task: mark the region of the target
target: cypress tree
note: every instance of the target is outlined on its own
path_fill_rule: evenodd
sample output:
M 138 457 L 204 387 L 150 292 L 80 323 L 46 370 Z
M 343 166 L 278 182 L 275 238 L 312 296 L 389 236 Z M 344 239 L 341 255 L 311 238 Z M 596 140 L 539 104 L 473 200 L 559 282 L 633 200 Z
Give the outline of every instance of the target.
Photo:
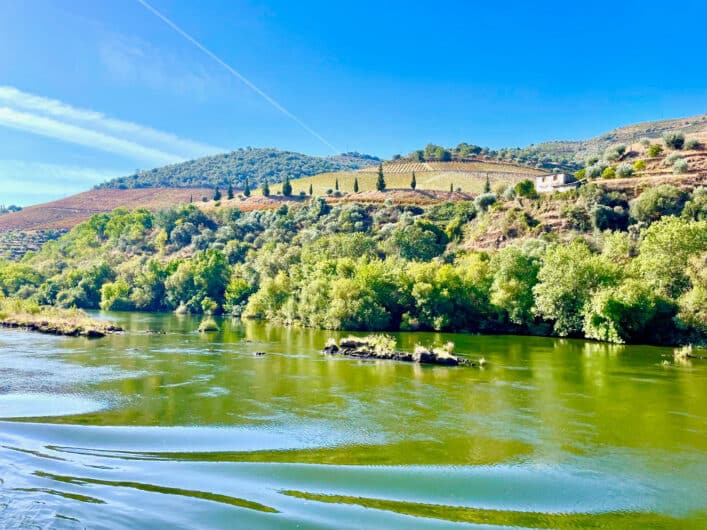
M 410 183 L 411 189 L 415 190 L 416 188 L 417 183 L 416 182 L 416 176 L 414 170 L 412 173 L 411 185 Z
M 383 172 L 383 168 L 382 164 L 383 163 L 379 164 L 378 172 L 378 176 L 376 185 L 376 189 L 381 192 L 385 191 L 386 187 L 386 184 Z
M 227 194 L 227 198 L 229 199 L 233 199 L 234 197 L 234 192 L 233 188 L 232 183 L 230 180 L 229 183 Z
M 453 192 L 453 184 L 454 183 L 450 182 L 450 193 Z
M 491 192 L 491 187 L 489 177 L 487 173 L 486 176 L 486 181 L 484 187 L 484 193 L 488 193 Z
M 282 189 L 282 194 L 287 197 L 291 196 L 292 194 L 292 187 L 289 178 L 289 176 L 286 176 Z
M 339 191 L 339 181 L 337 177 L 335 180 L 335 190 L 338 191 Z
M 245 181 L 244 196 L 248 197 L 252 194 L 251 193 L 248 176 L 247 178 L 247 175 Z
M 270 195 L 270 191 L 269 184 L 267 178 L 264 181 L 262 188 L 262 195 L 265 197 L 269 197 Z
M 214 201 L 218 201 L 221 200 L 222 196 L 222 195 L 219 188 L 217 187 L 216 186 L 213 198 Z
M 310 182 L 309 189 L 309 195 L 312 196 L 313 194 L 313 187 L 311 183 Z
M 358 193 L 359 189 L 359 186 L 357 177 L 355 177 L 354 182 L 353 189 L 354 193 Z

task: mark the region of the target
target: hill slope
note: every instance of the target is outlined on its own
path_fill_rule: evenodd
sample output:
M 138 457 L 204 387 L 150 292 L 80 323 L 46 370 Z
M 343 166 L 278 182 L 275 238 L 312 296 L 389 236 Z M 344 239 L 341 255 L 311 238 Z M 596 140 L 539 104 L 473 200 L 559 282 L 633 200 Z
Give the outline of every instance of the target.
M 658 139 L 664 133 L 670 131 L 680 131 L 692 137 L 707 139 L 707 113 L 690 117 L 646 122 L 620 127 L 588 140 L 574 141 L 557 141 L 540 143 L 527 148 L 549 157 L 571 159 L 582 162 L 587 156 L 600 154 L 608 147 L 615 144 L 633 144 L 643 138 Z
M 230 180 L 235 188 L 243 189 L 247 176 L 251 187 L 257 187 L 267 179 L 272 183 L 281 182 L 287 177 L 293 179 L 320 173 L 347 170 L 354 170 L 379 163 L 377 158 L 356 153 L 348 153 L 328 158 L 315 157 L 297 153 L 267 148 L 247 148 L 227 153 L 205 157 L 181 163 L 139 172 L 133 175 L 117 178 L 98 186 L 100 188 L 124 189 L 154 187 L 203 187 L 212 188 L 218 186 L 225 189 Z
M 143 208 L 156 211 L 176 204 L 200 200 L 204 197 L 212 198 L 213 190 L 201 188 L 160 189 L 154 187 L 146 189 L 116 190 L 92 190 L 52 202 L 27 207 L 19 211 L 0 216 L 0 232 L 15 231 L 67 230 L 88 219 L 93 215 L 99 213 L 107 213 L 119 207 L 130 209 Z

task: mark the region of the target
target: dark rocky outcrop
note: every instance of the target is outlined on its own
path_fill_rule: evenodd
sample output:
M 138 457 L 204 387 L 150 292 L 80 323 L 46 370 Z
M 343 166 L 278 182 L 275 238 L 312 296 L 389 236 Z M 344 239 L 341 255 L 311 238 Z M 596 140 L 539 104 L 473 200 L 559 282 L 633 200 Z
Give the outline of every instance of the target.
M 395 342 L 393 338 L 382 336 L 361 337 L 350 337 L 340 340 L 338 345 L 334 340 L 330 340 L 322 351 L 326 354 L 344 356 L 362 359 L 373 359 L 388 360 L 424 364 L 450 366 L 478 366 L 480 363 L 459 357 L 450 352 L 454 345 L 448 344 L 446 348 L 429 349 L 417 346 L 412 353 L 395 350 Z

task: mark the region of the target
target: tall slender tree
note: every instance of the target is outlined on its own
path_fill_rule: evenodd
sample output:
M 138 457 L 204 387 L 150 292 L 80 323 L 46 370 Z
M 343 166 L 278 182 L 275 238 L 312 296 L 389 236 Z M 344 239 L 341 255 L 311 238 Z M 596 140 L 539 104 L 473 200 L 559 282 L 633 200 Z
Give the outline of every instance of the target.
M 287 197 L 291 196 L 292 194 L 292 188 L 289 177 L 290 176 L 286 176 L 283 185 L 282 190 L 282 194 Z
M 311 182 L 309 185 L 309 195 L 312 196 L 313 194 L 313 187 Z
M 213 198 L 214 201 L 218 201 L 221 200 L 222 196 L 220 189 L 217 187 L 216 186 Z
M 245 185 L 243 195 L 244 193 L 244 196 L 248 197 L 251 195 L 251 191 L 248 178 L 246 175 L 245 181 Z
M 357 177 L 356 176 L 354 180 L 353 189 L 354 193 L 358 193 L 359 191 L 359 186 Z
M 416 180 L 416 176 L 414 170 L 412 173 L 412 177 L 410 185 L 411 187 L 411 189 L 415 190 L 417 185 Z
M 450 193 L 453 192 L 453 184 L 454 183 L 450 182 L 450 190 L 449 188 Z
M 380 164 L 379 164 L 377 181 L 376 184 L 376 189 L 379 191 L 385 191 L 386 187 L 386 184 L 383 171 L 383 167 L 382 163 Z
M 335 190 L 338 191 L 339 191 L 339 183 L 338 176 L 335 180 Z
M 270 195 L 270 190 L 269 185 L 267 177 L 264 181 L 262 188 L 262 195 L 265 197 L 269 197 Z
M 484 186 L 484 190 L 483 188 L 484 193 L 488 193 L 491 192 L 491 188 L 490 181 L 488 173 L 486 175 L 486 180 Z
M 234 197 L 234 190 L 232 185 L 232 181 L 229 181 L 228 189 L 227 194 L 227 198 L 229 199 L 233 199 Z

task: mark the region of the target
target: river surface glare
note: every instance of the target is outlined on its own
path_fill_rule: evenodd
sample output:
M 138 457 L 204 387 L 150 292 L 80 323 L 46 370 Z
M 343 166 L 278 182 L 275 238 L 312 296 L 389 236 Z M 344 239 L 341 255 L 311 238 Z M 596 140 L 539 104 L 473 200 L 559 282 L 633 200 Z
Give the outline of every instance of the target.
M 487 360 L 483 368 L 438 367 L 326 357 L 319 352 L 333 332 L 281 328 L 259 323 L 221 320 L 219 333 L 198 334 L 199 318 L 186 316 L 113 313 L 99 316 L 116 320 L 129 332 L 97 340 L 40 335 L 14 330 L 0 330 L 0 528 L 455 528 L 707 528 L 707 361 L 674 363 L 671 348 L 606 345 L 583 341 L 533 337 L 406 333 L 396 334 L 401 350 L 453 340 L 458 353 Z

